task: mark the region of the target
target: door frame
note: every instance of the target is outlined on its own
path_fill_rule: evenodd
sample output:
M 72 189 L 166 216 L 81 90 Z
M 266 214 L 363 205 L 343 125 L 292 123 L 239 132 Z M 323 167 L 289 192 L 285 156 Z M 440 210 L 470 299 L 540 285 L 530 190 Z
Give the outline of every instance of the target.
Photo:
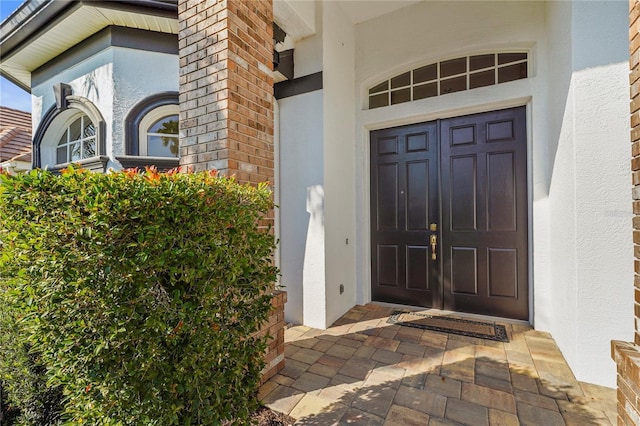
M 453 106 L 447 109 L 438 109 L 424 114 L 402 116 L 398 114 L 390 114 L 387 110 L 395 107 L 389 107 L 372 110 L 360 111 L 360 115 L 371 115 L 370 119 L 361 127 L 362 159 L 362 168 L 360 178 L 362 193 L 360 197 L 362 217 L 361 229 L 361 236 L 358 241 L 362 255 L 358 271 L 362 278 L 358 280 L 357 298 L 365 303 L 372 303 L 372 294 L 371 287 L 372 283 L 371 270 L 372 259 L 371 244 L 371 190 L 370 131 L 461 116 L 524 106 L 526 110 L 527 158 L 527 215 L 528 219 L 527 234 L 528 256 L 528 283 L 529 323 L 533 325 L 535 316 L 534 295 L 534 283 L 533 276 L 534 272 L 533 221 L 533 189 L 532 144 L 533 136 L 532 113 L 532 96 L 521 96 L 508 99 L 498 99 L 490 102 L 461 106 Z M 398 108 L 395 110 L 401 114 L 406 108 Z M 410 106 L 414 103 L 423 103 L 419 101 L 400 106 Z

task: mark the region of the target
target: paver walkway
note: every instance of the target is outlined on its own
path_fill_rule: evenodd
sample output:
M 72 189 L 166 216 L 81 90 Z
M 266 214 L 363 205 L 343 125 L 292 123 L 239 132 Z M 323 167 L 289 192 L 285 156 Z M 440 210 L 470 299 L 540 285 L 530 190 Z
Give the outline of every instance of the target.
M 504 323 L 510 338 L 509 344 L 394 325 L 385 322 L 393 309 L 375 305 L 355 306 L 330 328 L 324 331 L 302 326 L 291 327 L 285 331 L 286 368 L 260 388 L 259 398 L 270 408 L 288 414 L 297 420 L 297 425 L 518 425 L 616 425 L 616 390 L 577 381 L 550 335 L 536 331 L 525 325 Z

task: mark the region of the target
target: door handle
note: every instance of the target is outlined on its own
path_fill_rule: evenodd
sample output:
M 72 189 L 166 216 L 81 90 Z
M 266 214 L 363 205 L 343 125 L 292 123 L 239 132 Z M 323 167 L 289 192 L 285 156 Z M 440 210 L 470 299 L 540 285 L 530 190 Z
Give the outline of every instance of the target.
M 431 252 L 431 256 L 432 260 L 436 260 L 437 258 L 437 236 L 436 234 L 432 234 L 430 237 Z

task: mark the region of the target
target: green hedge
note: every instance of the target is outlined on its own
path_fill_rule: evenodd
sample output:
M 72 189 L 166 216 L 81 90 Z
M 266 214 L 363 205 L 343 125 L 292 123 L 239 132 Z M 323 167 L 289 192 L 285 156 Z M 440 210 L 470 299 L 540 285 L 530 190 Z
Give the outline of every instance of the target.
M 69 424 L 112 425 L 215 425 L 226 419 L 246 419 L 256 403 L 255 394 L 262 369 L 266 338 L 251 337 L 269 316 L 270 295 L 278 273 L 271 260 L 275 238 L 257 224 L 272 207 L 270 191 L 264 185 L 257 187 L 239 185 L 232 179 L 209 173 L 188 174 L 127 171 L 103 175 L 69 168 L 61 177 L 39 170 L 20 176 L 3 176 L 0 185 L 0 313 L 0 335 L 12 337 L 0 339 L 0 379 L 9 393 L 10 403 L 24 413 L 33 409 L 33 398 L 62 393 L 62 420 Z M 33 371 L 32 376 L 20 376 L 19 371 Z M 49 413 L 51 424 L 56 423 L 55 414 Z M 42 419 L 30 424 L 46 424 Z

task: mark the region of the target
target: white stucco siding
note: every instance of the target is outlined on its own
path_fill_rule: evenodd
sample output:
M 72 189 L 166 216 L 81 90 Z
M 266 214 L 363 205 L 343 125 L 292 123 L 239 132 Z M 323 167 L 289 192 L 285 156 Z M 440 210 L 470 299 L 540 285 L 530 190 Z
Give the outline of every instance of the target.
M 575 72 L 573 80 L 576 118 L 582 125 L 576 126 L 575 141 L 576 197 L 576 243 L 577 277 L 576 312 L 577 330 L 576 351 L 579 355 L 575 369 L 581 380 L 615 386 L 615 364 L 610 356 L 610 341 L 614 339 L 628 341 L 633 340 L 633 248 L 631 228 L 632 207 L 629 195 L 630 182 L 628 101 L 624 98 L 628 93 L 628 65 L 624 62 Z M 594 369 L 594 365 L 607 367 Z
M 114 86 L 113 81 L 113 49 L 106 49 L 96 54 L 52 77 L 32 88 L 32 103 L 34 134 L 45 114 L 56 102 L 53 90 L 54 85 L 60 83 L 68 84 L 72 87 L 74 95 L 87 98 L 98 108 L 106 123 L 110 123 L 114 120 L 113 109 Z M 114 135 L 111 127 L 107 125 L 105 141 L 108 156 Z M 58 141 L 50 141 L 55 145 Z
M 313 13 L 304 19 L 309 19 L 313 18 L 314 24 L 314 34 L 307 36 L 295 44 L 294 55 L 294 78 L 298 78 L 318 72 L 322 71 L 323 67 L 323 32 L 322 13 L 323 3 L 316 1 L 302 2 L 294 1 L 286 3 L 307 3 L 305 9 L 313 8 Z
M 288 302 L 285 307 L 285 321 L 317 327 L 324 327 L 326 319 L 325 296 L 325 270 L 324 249 L 325 245 L 324 192 L 323 111 L 323 95 L 322 90 L 278 100 L 280 121 L 279 128 L 279 178 L 280 253 L 281 283 L 287 293 Z
M 355 60 L 354 56 L 355 44 L 354 29 L 335 2 L 324 2 L 323 7 L 323 32 L 324 152 L 325 216 L 326 296 L 326 327 L 330 325 L 356 303 L 355 274 L 355 169 L 355 91 L 354 80 Z M 340 285 L 344 286 L 344 292 L 340 294 Z
M 549 166 L 549 172 L 543 176 L 548 197 L 549 233 L 549 244 L 546 248 L 535 247 L 534 262 L 538 262 L 538 253 L 546 249 L 550 254 L 546 279 L 536 276 L 534 280 L 535 326 L 539 330 L 551 332 L 570 365 L 575 365 L 578 358 L 576 342 L 578 338 L 577 332 L 576 297 L 577 293 L 576 224 L 576 204 L 575 137 L 574 90 L 571 86 L 572 72 L 572 53 L 571 18 L 572 8 L 570 2 L 550 2 L 547 7 L 547 43 L 548 69 L 544 71 L 548 78 L 548 101 L 547 108 L 540 111 L 544 116 L 547 123 L 547 133 L 549 148 L 548 157 L 539 159 Z
M 629 138 L 627 40 L 627 5 L 623 2 L 550 2 L 547 9 L 549 101 L 547 111 L 549 126 L 549 220 L 551 259 L 549 280 L 534 280 L 536 288 L 536 328 L 550 332 L 579 380 L 615 387 L 615 365 L 610 358 L 610 339 L 631 340 L 633 335 L 633 248 L 631 238 L 630 172 L 628 142 Z
M 179 59 L 177 55 L 118 47 L 113 49 L 114 70 L 113 75 L 114 94 L 112 130 L 114 137 L 112 145 L 112 151 L 108 154 L 113 156 L 125 154 L 124 139 L 124 121 L 130 109 L 144 99 L 152 95 L 164 92 L 172 91 L 179 92 Z
M 554 151 L 554 157 L 549 194 L 549 221 L 550 237 L 548 250 L 551 254 L 549 268 L 550 268 L 549 281 L 543 281 L 536 277 L 534 281 L 535 305 L 535 326 L 538 330 L 551 332 L 570 365 L 575 365 L 579 356 L 576 343 L 579 338 L 577 331 L 577 252 L 576 201 L 575 128 L 574 99 L 573 88 L 568 89 L 567 103 L 557 112 L 563 117 L 562 123 Z M 536 247 L 534 254 L 534 262 L 540 248 Z
M 577 362 L 571 366 L 581 380 L 615 386 L 616 367 L 610 356 L 610 340 L 633 341 L 633 248 L 631 228 L 632 208 L 630 197 L 629 113 L 628 54 L 628 4 L 622 1 L 614 2 L 579 2 L 573 5 L 573 74 L 572 83 L 574 99 L 575 129 L 576 210 L 577 308 L 576 312 L 578 336 L 576 343 Z

